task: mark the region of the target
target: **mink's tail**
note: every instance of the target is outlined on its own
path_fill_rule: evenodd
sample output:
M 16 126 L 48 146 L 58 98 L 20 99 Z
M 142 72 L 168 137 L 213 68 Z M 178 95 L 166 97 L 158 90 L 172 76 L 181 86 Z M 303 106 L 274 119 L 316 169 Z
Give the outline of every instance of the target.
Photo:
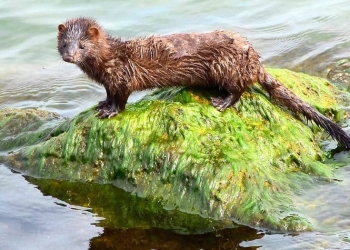
M 350 149 L 350 138 L 345 131 L 332 121 L 317 111 L 316 109 L 300 99 L 284 86 L 282 85 L 273 77 L 263 69 L 262 69 L 260 73 L 259 80 L 260 85 L 270 94 L 271 98 L 276 100 L 297 115 L 302 114 L 306 119 L 314 121 L 316 124 L 326 130 L 330 136 L 339 142 L 348 149 Z

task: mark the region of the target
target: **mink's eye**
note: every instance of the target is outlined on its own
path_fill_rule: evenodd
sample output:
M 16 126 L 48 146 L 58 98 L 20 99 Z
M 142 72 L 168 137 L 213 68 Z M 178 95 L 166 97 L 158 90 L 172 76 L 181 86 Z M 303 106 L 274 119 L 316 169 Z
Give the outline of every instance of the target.
M 65 43 L 61 46 L 64 48 L 68 47 L 67 46 L 67 43 Z
M 86 46 L 82 44 L 78 47 L 81 49 L 84 49 L 85 47 Z

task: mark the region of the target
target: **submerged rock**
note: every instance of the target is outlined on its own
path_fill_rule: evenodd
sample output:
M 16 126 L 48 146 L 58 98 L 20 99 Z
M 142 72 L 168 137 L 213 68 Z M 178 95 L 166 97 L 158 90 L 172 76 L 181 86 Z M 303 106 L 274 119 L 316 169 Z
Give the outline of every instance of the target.
M 349 58 L 345 58 L 335 62 L 331 65 L 330 66 L 327 76 L 327 78 L 331 81 L 335 82 L 345 87 L 349 90 L 350 82 L 350 60 Z
M 65 118 L 61 117 L 57 114 L 45 111 L 33 109 L 23 109 L 9 108 L 5 108 L 0 110 L 0 151 L 11 150 L 21 147 L 34 144 L 46 139 L 50 132 L 61 123 Z
M 51 139 L 25 148 L 5 158 L 6 162 L 15 168 L 32 176 L 47 178 L 104 183 L 111 183 L 138 196 L 160 199 L 164 207 L 219 220 L 229 220 L 256 227 L 266 227 L 270 229 L 294 231 L 312 230 L 312 225 L 306 219 L 292 212 L 295 205 L 293 199 L 294 195 L 313 183 L 314 178 L 329 180 L 332 176 L 332 167 L 323 163 L 325 155 L 320 146 L 324 133 L 314 125 L 310 127 L 270 101 L 269 97 L 259 87 L 253 87 L 250 92 L 246 92 L 236 106 L 221 113 L 210 105 L 209 96 L 213 94 L 203 90 L 176 88 L 157 90 L 139 102 L 128 105 L 125 111 L 111 119 L 100 120 L 95 117 L 96 111 L 92 108 L 63 123 L 51 132 Z M 323 113 L 337 120 L 342 119 L 343 113 L 338 107 L 341 102 L 340 92 L 325 80 L 286 70 L 268 70 L 301 98 L 305 99 Z

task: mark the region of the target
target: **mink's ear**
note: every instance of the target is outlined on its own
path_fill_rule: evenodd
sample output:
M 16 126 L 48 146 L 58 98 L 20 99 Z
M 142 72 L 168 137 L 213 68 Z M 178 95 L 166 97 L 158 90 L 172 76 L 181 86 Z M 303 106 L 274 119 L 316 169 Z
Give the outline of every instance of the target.
M 94 27 L 91 27 L 88 32 L 89 37 L 92 38 L 98 38 L 99 34 L 99 32 L 98 28 Z
M 58 25 L 58 30 L 61 34 L 62 33 L 65 31 L 66 27 L 62 24 Z

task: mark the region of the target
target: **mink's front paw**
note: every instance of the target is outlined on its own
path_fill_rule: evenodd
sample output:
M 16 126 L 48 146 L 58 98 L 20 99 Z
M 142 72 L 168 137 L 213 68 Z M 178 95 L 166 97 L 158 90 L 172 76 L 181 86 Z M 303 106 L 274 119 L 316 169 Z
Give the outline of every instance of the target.
M 97 115 L 98 118 L 102 119 L 107 118 L 111 118 L 115 116 L 119 113 L 118 108 L 112 106 L 108 109 L 107 107 L 103 109 L 100 109 Z
M 105 100 L 106 101 L 101 101 L 97 104 L 96 109 L 96 110 L 100 111 L 105 109 L 109 109 L 111 107 L 111 103 L 109 101 Z

